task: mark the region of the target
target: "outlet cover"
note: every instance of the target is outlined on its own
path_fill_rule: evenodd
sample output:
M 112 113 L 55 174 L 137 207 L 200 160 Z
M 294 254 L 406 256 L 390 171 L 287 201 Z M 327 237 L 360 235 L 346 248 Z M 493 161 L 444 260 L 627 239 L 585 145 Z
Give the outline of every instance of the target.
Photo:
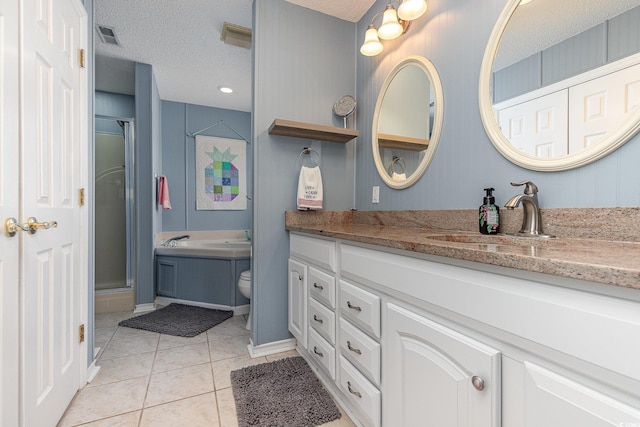
M 373 186 L 372 191 L 372 203 L 379 203 L 379 186 Z

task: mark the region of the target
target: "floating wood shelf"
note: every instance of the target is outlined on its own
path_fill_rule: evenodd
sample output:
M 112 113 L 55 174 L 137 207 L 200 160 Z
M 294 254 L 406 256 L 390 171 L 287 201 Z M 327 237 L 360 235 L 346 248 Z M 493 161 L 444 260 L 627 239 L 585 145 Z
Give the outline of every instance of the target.
M 427 149 L 430 141 L 427 139 L 415 138 L 397 135 L 387 134 L 378 134 L 378 146 L 382 148 L 399 149 L 413 151 L 422 151 Z
M 269 129 L 269 134 L 310 139 L 345 143 L 359 136 L 359 130 L 341 128 L 330 126 L 318 125 L 279 119 L 275 119 Z

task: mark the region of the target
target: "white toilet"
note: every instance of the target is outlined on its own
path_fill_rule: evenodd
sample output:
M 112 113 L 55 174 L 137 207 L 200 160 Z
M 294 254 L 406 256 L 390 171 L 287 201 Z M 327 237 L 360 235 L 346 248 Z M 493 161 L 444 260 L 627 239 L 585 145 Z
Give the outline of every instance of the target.
M 251 270 L 246 270 L 241 273 L 238 282 L 238 288 L 241 294 L 245 297 L 249 299 L 251 298 Z M 246 326 L 246 330 L 250 330 L 251 314 L 249 310 L 249 314 Z

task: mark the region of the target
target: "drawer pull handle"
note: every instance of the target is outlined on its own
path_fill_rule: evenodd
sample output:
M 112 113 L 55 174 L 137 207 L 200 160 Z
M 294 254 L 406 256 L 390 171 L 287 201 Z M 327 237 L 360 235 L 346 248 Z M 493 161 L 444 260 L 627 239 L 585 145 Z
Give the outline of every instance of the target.
M 315 354 L 319 355 L 320 357 L 324 357 L 323 353 L 318 351 L 316 346 L 314 346 L 313 350 Z
M 323 286 L 319 285 L 318 284 L 314 282 L 313 286 L 321 291 L 324 289 Z
M 323 324 L 323 319 L 318 318 L 314 313 L 313 320 L 321 324 Z
M 350 301 L 347 301 L 347 304 L 348 308 L 352 309 L 356 311 L 360 312 L 362 311 L 361 307 L 353 305 L 352 305 Z
M 352 389 L 350 381 L 347 381 L 348 388 L 349 392 L 359 398 L 362 398 L 362 394 L 359 392 Z
M 359 355 L 363 354 L 362 353 L 361 350 L 357 349 L 352 347 L 350 341 L 347 341 L 347 346 L 349 350 Z
M 473 385 L 476 390 L 481 391 L 484 389 L 485 385 L 484 381 L 481 377 L 477 376 L 473 376 L 471 379 L 471 381 Z

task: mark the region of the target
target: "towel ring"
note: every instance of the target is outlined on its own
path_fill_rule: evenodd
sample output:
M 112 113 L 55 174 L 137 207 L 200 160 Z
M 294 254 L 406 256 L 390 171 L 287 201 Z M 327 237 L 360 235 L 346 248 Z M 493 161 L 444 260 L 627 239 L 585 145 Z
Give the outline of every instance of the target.
M 402 174 L 406 172 L 406 163 L 402 157 L 397 156 L 393 156 L 393 159 L 388 169 L 389 175 L 393 175 L 393 173 Z
M 304 156 L 308 155 L 311 162 L 312 162 L 312 166 L 306 166 L 309 167 L 319 167 L 321 162 L 321 159 L 319 154 L 314 150 L 307 147 L 305 147 L 300 153 L 298 159 L 298 163 L 299 167 L 304 166 L 304 161 L 305 157 Z M 313 157 L 314 153 L 317 158 L 317 161 L 316 159 L 315 161 Z

